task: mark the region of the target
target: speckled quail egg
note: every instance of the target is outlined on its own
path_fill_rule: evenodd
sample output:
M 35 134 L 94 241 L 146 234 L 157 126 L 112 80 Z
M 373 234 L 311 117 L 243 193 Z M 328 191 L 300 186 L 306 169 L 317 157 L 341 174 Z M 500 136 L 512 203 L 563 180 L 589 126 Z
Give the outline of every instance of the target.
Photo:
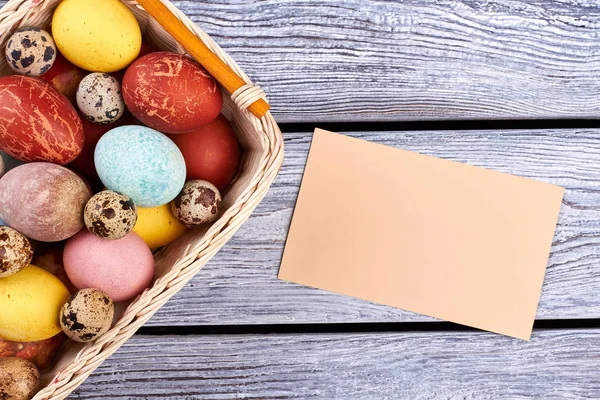
M 52 38 L 49 33 L 36 27 L 25 27 L 17 30 L 9 39 L 5 49 L 6 59 L 10 67 L 17 73 L 34 76 L 39 76 L 45 74 L 52 66 L 56 58 L 56 46 Z
M 31 262 L 33 255 L 33 249 L 31 244 L 27 238 L 15 230 L 6 226 L 0 226 L 0 279 L 14 274 L 20 271 Z
M 92 288 L 86 288 L 78 291 L 69 298 L 62 308 L 60 318 L 61 326 L 64 332 L 70 339 L 80 342 L 89 342 L 99 337 L 105 333 L 110 329 L 113 320 L 114 312 L 114 304 L 111 298 L 104 292 L 98 289 Z
M 213 221 L 218 217 L 222 200 L 220 192 L 214 185 L 207 181 L 201 180 L 191 180 L 186 183 L 181 191 L 171 204 L 173 214 L 185 225 L 191 228 L 197 227 Z
M 80 111 L 90 122 L 103 125 L 111 123 L 119 119 L 124 114 L 125 106 L 121 92 L 121 85 L 115 78 L 107 74 L 98 72 L 86 75 L 79 84 L 76 95 L 76 101 Z
M 40 374 L 34 364 L 27 360 L 16 357 L 7 357 L 5 358 L 0 358 L 0 399 L 17 400 L 29 400 L 34 396 L 38 389 Z
M 120 239 L 129 233 L 135 226 L 137 219 L 137 212 L 136 207 L 132 199 L 126 196 L 116 192 L 108 190 L 104 190 L 93 196 L 88 202 L 84 210 L 84 221 L 86 226 L 90 232 L 99 237 L 105 239 Z

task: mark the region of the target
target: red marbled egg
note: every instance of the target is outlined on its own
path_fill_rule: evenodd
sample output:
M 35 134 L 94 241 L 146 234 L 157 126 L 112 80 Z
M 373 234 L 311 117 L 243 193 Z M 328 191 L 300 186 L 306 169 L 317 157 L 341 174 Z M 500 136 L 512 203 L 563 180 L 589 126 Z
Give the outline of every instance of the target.
M 84 135 L 81 121 L 76 111 L 65 96 L 60 93 L 48 83 L 39 79 L 25 76 L 13 75 L 0 78 L 0 149 L 12 156 L 22 161 L 46 161 L 63 165 L 75 159 L 82 149 L 84 142 Z
M 87 202 L 91 197 L 91 192 L 81 178 L 73 172 L 64 167 L 54 164 L 37 162 L 20 165 L 7 173 L 0 179 L 0 214 L 6 223 L 14 229 L 29 238 L 44 242 L 54 242 L 66 239 L 76 234 L 84 226 L 83 211 Z
M 179 54 L 167 52 L 156 52 L 145 55 L 137 60 L 127 69 L 122 84 L 122 91 L 125 104 L 132 114 L 145 125 L 164 133 L 184 133 L 197 129 L 201 126 L 210 122 L 218 116 L 222 107 L 222 94 L 214 78 L 196 62 L 189 58 Z

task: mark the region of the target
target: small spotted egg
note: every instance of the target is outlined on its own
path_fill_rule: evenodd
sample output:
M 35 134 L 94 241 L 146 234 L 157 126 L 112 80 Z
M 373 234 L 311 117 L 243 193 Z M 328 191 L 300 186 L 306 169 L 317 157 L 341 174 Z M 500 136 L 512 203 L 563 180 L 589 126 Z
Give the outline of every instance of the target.
M 107 74 L 98 72 L 89 74 L 83 78 L 79 84 L 76 95 L 76 101 L 80 111 L 90 122 L 103 125 L 112 123 L 120 118 L 124 114 L 125 106 L 122 96 L 120 83 L 113 77 Z
M 5 49 L 6 59 L 10 67 L 17 73 L 34 76 L 39 76 L 45 74 L 52 66 L 56 58 L 56 46 L 52 38 L 49 33 L 36 27 L 25 27 L 17 30 L 9 39 Z
M 29 400 L 38 392 L 40 374 L 35 365 L 31 362 L 22 358 L 16 357 L 4 357 L 0 356 L 0 399 L 13 400 Z
M 93 196 L 88 202 L 84 210 L 84 221 L 86 226 L 90 232 L 99 237 L 105 239 L 120 239 L 129 233 L 135 225 L 137 220 L 137 211 L 134 202 L 129 197 L 110 190 L 105 190 Z
M 27 238 L 15 230 L 6 226 L 0 226 L 0 279 L 14 274 L 20 271 L 31 262 L 33 255 L 33 249 L 31 244 Z
M 89 342 L 99 337 L 105 333 L 110 329 L 113 320 L 114 312 L 114 304 L 111 298 L 104 292 L 98 289 L 92 288 L 87 288 L 78 291 L 70 297 L 61 309 L 60 321 L 63 331 L 70 339 L 80 342 Z
M 187 181 L 180 193 L 171 204 L 173 214 L 185 225 L 191 228 L 197 227 L 215 220 L 219 214 L 222 199 L 219 191 L 214 185 L 207 181 L 199 180 Z

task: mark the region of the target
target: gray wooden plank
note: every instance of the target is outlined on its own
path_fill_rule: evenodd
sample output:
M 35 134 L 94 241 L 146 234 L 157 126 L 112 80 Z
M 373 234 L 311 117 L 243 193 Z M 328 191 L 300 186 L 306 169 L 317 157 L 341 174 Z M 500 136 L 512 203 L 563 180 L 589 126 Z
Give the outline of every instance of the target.
M 600 318 L 600 197 L 600 130 L 575 130 L 387 132 L 351 133 L 354 137 L 532 178 L 567 187 L 557 227 L 537 316 L 538 319 L 587 318 Z M 248 221 L 196 277 L 149 321 L 149 325 L 248 324 L 326 323 L 335 322 L 427 321 L 431 318 L 388 307 L 277 280 L 279 264 L 312 135 L 305 133 L 285 134 L 286 156 L 283 167 L 270 192 Z
M 308 399 L 498 399 L 600 399 L 600 383 L 597 378 L 600 367 L 600 329 L 584 330 L 535 331 L 531 343 L 486 333 L 468 332 L 349 334 L 205 336 L 135 336 L 100 367 L 70 398 L 82 400 L 119 399 Z
M 501 0 L 388 1 L 343 0 L 316 1 L 306 0 L 265 0 L 249 2 L 244 0 L 188 1 L 173 1 L 215 39 L 269 95 L 275 117 L 281 122 L 315 121 L 401 120 L 483 118 L 596 118 L 600 113 L 600 3 L 595 1 L 567 0 Z
M 254 81 L 266 89 L 276 118 L 281 122 L 318 121 L 533 118 L 594 118 L 600 115 L 600 28 L 600 4 L 592 0 L 500 0 L 447 0 L 436 2 L 421 0 L 396 1 L 334 0 L 263 0 L 250 2 L 243 0 L 175 0 L 175 4 L 212 36 L 240 65 Z

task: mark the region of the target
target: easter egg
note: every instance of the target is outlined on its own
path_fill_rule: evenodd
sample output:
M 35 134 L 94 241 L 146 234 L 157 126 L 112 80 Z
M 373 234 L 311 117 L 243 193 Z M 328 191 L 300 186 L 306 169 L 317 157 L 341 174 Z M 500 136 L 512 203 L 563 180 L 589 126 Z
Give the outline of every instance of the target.
M 51 36 L 45 31 L 36 27 L 24 27 L 17 30 L 9 39 L 5 49 L 6 60 L 9 65 L 15 72 L 26 75 L 39 76 L 44 74 L 50 70 L 55 60 L 57 52 L 55 44 Z
M 0 180 L 0 214 L 7 224 L 29 238 L 45 242 L 53 242 L 67 239 L 84 227 L 83 212 L 85 205 L 91 196 L 91 192 L 81 178 L 67 168 L 48 163 L 28 163 L 15 168 L 4 175 Z
M 0 399 L 13 400 L 28 400 L 32 398 L 38 390 L 39 384 L 40 374 L 36 367 L 30 362 L 20 358 L 10 357 L 0 359 Z
M 222 94 L 214 78 L 195 61 L 183 55 L 167 52 L 154 52 L 138 59 L 127 69 L 122 84 L 123 97 L 127 107 L 134 116 L 147 126 L 165 133 L 179 133 L 188 132 L 212 121 L 219 115 L 222 105 Z
M 47 339 L 59 333 L 61 329 L 58 316 L 61 309 L 70 294 L 64 284 L 57 278 L 50 273 L 34 265 L 29 265 L 21 271 L 11 276 L 0 279 L 0 338 L 7 340 L 25 342 L 42 340 Z
M 12 156 L 22 161 L 46 161 L 63 165 L 75 159 L 82 149 L 84 141 L 83 129 L 80 118 L 68 99 L 46 82 L 36 78 L 16 75 L 0 77 L 0 122 L 0 149 Z
M 207 223 L 209 223 L 217 219 L 220 211 L 222 198 L 219 191 L 214 185 L 209 182 L 200 180 L 187 181 L 180 193 L 171 204 L 173 215 L 179 219 L 182 223 L 191 228 L 199 227 Z
M 149 128 L 140 126 L 122 126 L 107 132 L 99 141 L 96 147 L 94 157 L 96 169 L 101 180 L 108 189 L 128 195 L 140 207 L 153 207 L 168 203 L 178 194 L 185 182 L 186 171 L 183 156 L 177 147 L 171 140 L 161 133 Z
M 0 226 L 0 279 L 14 274 L 20 271 L 32 261 L 33 253 L 33 248 L 30 242 L 23 235 L 11 228 L 4 226 Z
M 105 73 L 92 73 L 83 78 L 78 87 L 76 95 L 76 99 L 78 107 L 82 114 L 92 123 L 105 125 L 114 122 L 124 114 L 125 106 L 121 94 L 121 86 L 115 78 Z
M 55 10 L 52 21 L 52 31 L 54 39 L 59 50 L 71 63 L 85 70 L 99 72 L 112 72 L 120 70 L 130 64 L 137 56 L 140 50 L 142 40 L 140 28 L 132 12 L 120 0 L 63 0 Z
M 0 358 L 11 357 L 18 357 L 30 361 L 40 370 L 49 366 L 61 344 L 62 344 L 67 337 L 62 333 L 61 333 L 45 340 L 29 342 L 17 342 L 0 339 Z
M 137 219 L 137 214 L 135 204 L 129 197 L 109 190 L 105 190 L 94 195 L 88 202 L 84 210 L 84 221 L 89 231 L 100 238 L 109 239 L 118 239 L 123 237 L 133 229 Z
M 189 133 L 174 135 L 169 136 L 182 152 L 186 163 L 187 175 L 187 180 L 205 180 L 214 184 L 219 190 L 223 190 L 231 181 L 237 172 L 240 160 L 240 147 L 236 136 L 229 122 L 224 116 L 220 115 L 213 121 Z
M 136 224 L 132 231 L 137 233 L 151 249 L 153 249 L 167 245 L 182 235 L 187 229 L 172 213 L 170 204 L 166 204 L 161 206 L 150 208 L 137 207 L 138 216 Z
M 54 63 L 48 72 L 41 77 L 45 81 L 49 83 L 62 94 L 68 98 L 71 102 L 75 102 L 75 94 L 80 81 L 83 79 L 86 74 L 84 71 L 70 63 L 62 54 L 58 53 L 54 62 Z
M 120 239 L 112 240 L 106 240 L 99 238 L 86 230 L 83 230 L 67 241 L 63 255 L 65 269 L 71 281 L 78 289 L 95 288 L 102 290 L 116 302 L 130 300 L 140 293 L 150 285 L 154 272 L 154 261 L 151 251 L 145 243 L 136 233 L 132 232 Z
M 105 333 L 110 329 L 113 320 L 114 312 L 114 305 L 112 300 L 107 294 L 100 290 L 93 288 L 87 288 L 79 291 L 72 295 L 63 306 L 61 310 L 60 320 L 63 331 L 69 338 L 78 342 L 89 342 L 99 337 Z
M 100 125 L 90 122 L 84 117 L 82 118 L 82 122 L 85 138 L 84 146 L 80 154 L 70 164 L 72 167 L 90 179 L 94 180 L 98 179 L 98 177 L 94 161 L 94 154 L 97 143 L 104 134 L 110 130 L 119 126 L 128 125 L 135 125 L 140 123 L 129 114 L 126 111 L 125 114 L 114 123 L 106 125 Z

